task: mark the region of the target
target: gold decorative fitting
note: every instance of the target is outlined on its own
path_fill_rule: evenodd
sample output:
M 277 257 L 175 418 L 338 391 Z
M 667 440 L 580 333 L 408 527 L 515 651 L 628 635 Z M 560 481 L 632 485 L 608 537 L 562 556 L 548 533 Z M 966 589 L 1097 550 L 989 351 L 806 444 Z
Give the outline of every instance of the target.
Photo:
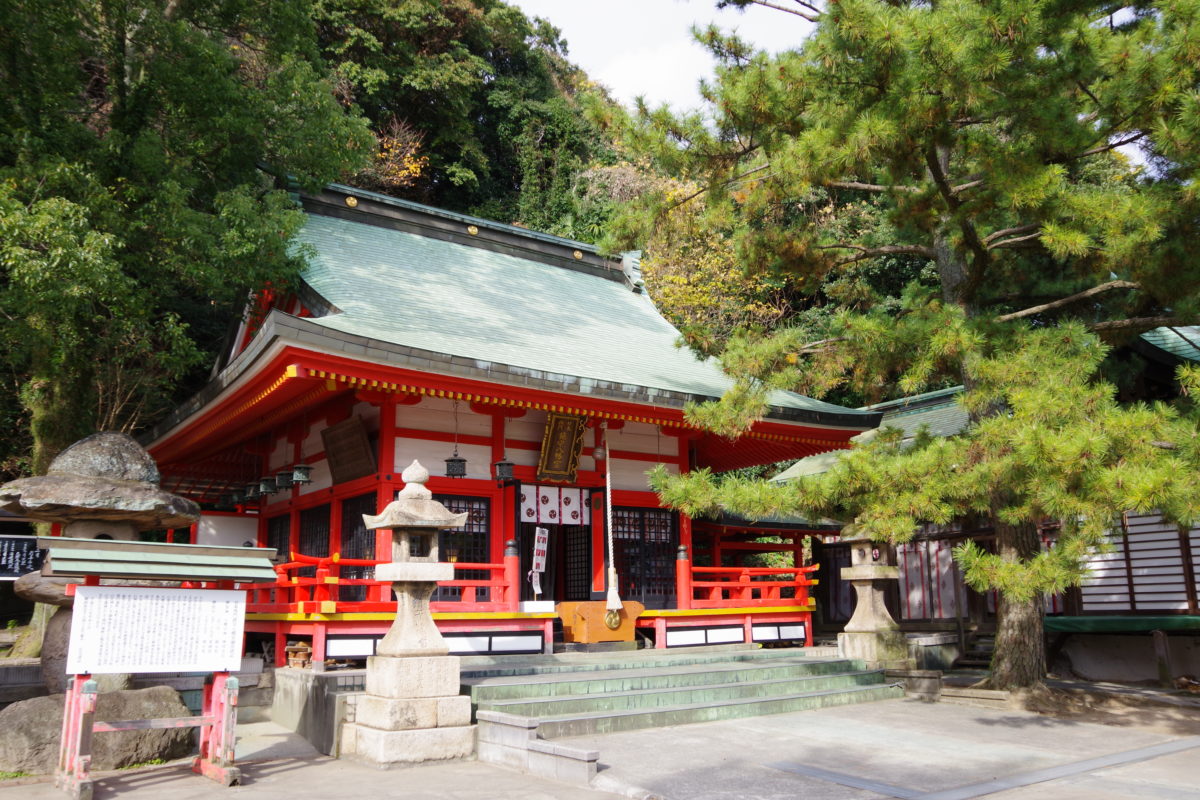
M 357 207 L 358 203 L 358 198 L 351 196 L 347 196 L 345 199 L 345 204 L 349 207 L 353 208 Z
M 583 257 L 583 253 L 579 250 L 574 250 L 572 256 L 577 260 L 581 260 Z
M 474 225 L 467 226 L 467 232 L 471 235 L 477 235 L 479 231 L 478 227 Z

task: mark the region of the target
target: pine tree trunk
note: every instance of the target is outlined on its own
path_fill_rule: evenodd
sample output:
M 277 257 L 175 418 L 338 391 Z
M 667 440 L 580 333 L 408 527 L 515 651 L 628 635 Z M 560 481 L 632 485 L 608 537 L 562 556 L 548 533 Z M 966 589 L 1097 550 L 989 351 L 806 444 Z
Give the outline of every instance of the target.
M 1042 619 L 1042 597 L 1036 594 L 1028 600 L 1013 600 L 1000 593 L 998 603 L 998 615 L 996 636 L 990 676 L 985 683 L 989 688 L 1003 690 L 1036 687 L 1043 682 L 1046 671 L 1046 658 Z M 1025 561 L 1037 555 L 1040 549 L 1036 526 L 1028 523 L 1015 526 L 1001 524 L 997 521 L 994 526 L 998 554 L 1006 561 Z

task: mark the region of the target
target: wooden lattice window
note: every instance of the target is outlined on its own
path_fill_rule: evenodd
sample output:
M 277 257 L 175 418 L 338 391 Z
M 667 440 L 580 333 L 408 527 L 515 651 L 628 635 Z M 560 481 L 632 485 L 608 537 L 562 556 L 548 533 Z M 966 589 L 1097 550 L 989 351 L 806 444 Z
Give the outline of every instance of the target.
M 435 495 L 434 499 L 441 503 L 449 510 L 456 513 L 468 513 L 468 519 L 463 526 L 439 532 L 439 560 L 475 563 L 490 563 L 490 499 L 481 497 L 446 495 Z M 432 597 L 432 601 L 453 601 L 461 598 L 461 589 L 454 587 L 438 587 Z M 483 580 L 489 578 L 489 572 L 482 570 L 456 570 L 455 578 L 465 580 Z M 486 589 L 479 589 L 476 596 L 478 601 L 487 603 L 490 599 L 490 592 Z

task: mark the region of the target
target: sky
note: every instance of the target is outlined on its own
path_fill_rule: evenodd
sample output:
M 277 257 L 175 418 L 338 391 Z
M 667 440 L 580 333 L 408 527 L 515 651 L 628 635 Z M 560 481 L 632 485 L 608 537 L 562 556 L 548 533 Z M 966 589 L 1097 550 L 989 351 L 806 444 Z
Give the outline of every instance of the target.
M 702 104 L 697 88 L 700 78 L 713 75 L 713 58 L 691 37 L 690 28 L 714 23 L 724 30 L 736 30 L 745 40 L 774 53 L 798 45 L 811 26 L 800 17 L 761 7 L 752 7 L 743 12 L 734 9 L 716 10 L 716 0 L 507 0 L 531 17 L 543 17 L 560 29 L 568 44 L 569 59 L 586 71 L 591 78 L 609 88 L 616 99 L 629 106 L 637 96 L 644 96 L 652 106 L 666 103 L 677 111 L 693 110 Z

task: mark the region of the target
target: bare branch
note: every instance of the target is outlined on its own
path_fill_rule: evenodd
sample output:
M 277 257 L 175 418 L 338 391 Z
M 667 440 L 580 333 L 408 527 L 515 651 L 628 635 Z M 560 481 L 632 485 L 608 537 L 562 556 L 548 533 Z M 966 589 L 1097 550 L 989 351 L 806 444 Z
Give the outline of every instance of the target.
M 751 5 L 752 4 L 770 8 L 801 17 L 806 20 L 814 23 L 818 21 L 821 13 L 819 8 L 801 0 L 796 0 L 797 4 L 812 11 L 812 15 L 793 9 L 782 6 L 767 0 L 750 0 Z
M 818 340 L 804 344 L 795 351 L 795 355 L 804 355 L 823 351 L 829 349 L 830 346 L 839 342 L 845 341 L 845 337 L 836 337 L 826 339 Z
M 1143 132 L 1100 146 L 1090 149 L 1073 157 L 1068 160 L 1083 158 L 1104 152 L 1110 151 L 1143 138 L 1147 135 Z
M 847 243 L 840 243 L 833 245 L 822 246 L 815 248 L 820 250 L 833 249 L 846 249 L 858 251 L 857 255 L 837 262 L 838 266 L 846 265 L 869 258 L 886 255 L 905 254 L 918 255 L 933 259 L 936 255 L 934 249 L 930 247 L 917 245 L 894 245 L 871 248 Z
M 765 164 L 734 176 L 722 181 L 722 185 L 728 185 L 769 168 L 771 164 Z M 670 211 L 685 204 L 708 191 L 709 186 L 703 186 L 689 195 L 673 203 L 669 207 Z
M 986 182 L 982 179 L 978 179 L 965 183 L 951 187 L 951 192 L 955 194 L 977 187 Z
M 1146 317 L 1132 318 L 1094 323 L 1088 326 L 1089 330 L 1096 332 L 1118 331 L 1141 332 L 1174 325 L 1190 325 L 1198 322 L 1194 317 L 1160 316 L 1158 317 Z
M 914 194 L 919 194 L 922 190 L 918 187 L 903 185 L 887 185 L 873 184 L 854 181 L 829 181 L 824 185 L 835 188 L 839 188 L 878 192 L 900 192 Z
M 1127 289 L 1136 290 L 1141 288 L 1139 283 L 1121 280 L 1115 280 L 1088 289 L 1070 296 L 1040 305 L 1031 307 L 1012 313 L 999 316 L 998 321 L 1004 322 L 1023 318 L 1047 311 L 1058 309 L 1089 298 L 1111 291 L 1119 289 Z M 1109 325 L 1112 323 L 1099 323 L 1099 325 Z M 1104 329 L 1093 326 L 1093 330 Z
M 983 242 L 986 246 L 997 239 L 1007 236 L 1023 234 L 1038 230 L 1041 226 L 1038 224 L 1029 224 L 1025 225 L 1012 227 L 995 231 L 984 238 Z
M 989 246 L 988 249 L 1013 248 L 1033 246 L 1036 240 L 1040 239 L 1041 233 L 1037 232 L 1020 237 L 1015 237 L 1001 241 Z

